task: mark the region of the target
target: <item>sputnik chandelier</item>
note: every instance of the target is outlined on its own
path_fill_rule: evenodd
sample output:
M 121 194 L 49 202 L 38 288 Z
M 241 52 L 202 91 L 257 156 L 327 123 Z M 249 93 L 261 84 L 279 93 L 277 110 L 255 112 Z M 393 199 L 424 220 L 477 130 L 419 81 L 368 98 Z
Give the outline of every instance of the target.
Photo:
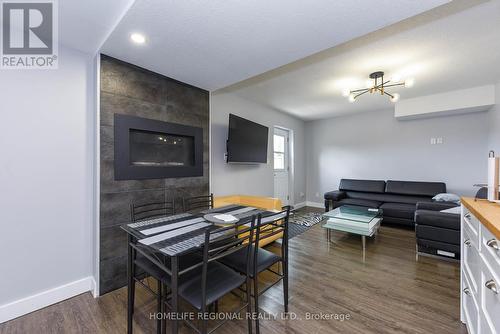
M 370 81 L 370 85 L 366 88 L 359 89 L 353 90 L 347 90 L 343 92 L 344 96 L 348 97 L 349 101 L 353 102 L 359 97 L 367 93 L 373 94 L 374 93 L 379 93 L 382 95 L 387 95 L 393 103 L 399 101 L 400 95 L 396 93 L 391 94 L 385 90 L 388 88 L 400 86 L 403 86 L 408 88 L 413 86 L 415 80 L 411 79 L 408 79 L 402 82 L 392 82 L 391 79 L 384 80 L 384 72 L 380 71 L 369 74 Z

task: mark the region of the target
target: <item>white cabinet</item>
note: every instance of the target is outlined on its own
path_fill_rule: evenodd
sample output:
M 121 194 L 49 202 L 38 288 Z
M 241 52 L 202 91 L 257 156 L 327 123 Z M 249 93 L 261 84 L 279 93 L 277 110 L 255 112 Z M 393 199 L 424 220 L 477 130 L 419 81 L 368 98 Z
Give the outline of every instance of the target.
M 461 236 L 462 241 L 461 274 L 461 321 L 466 324 L 469 333 L 482 334 L 491 333 L 500 334 L 500 241 L 464 206 L 462 206 L 462 217 Z

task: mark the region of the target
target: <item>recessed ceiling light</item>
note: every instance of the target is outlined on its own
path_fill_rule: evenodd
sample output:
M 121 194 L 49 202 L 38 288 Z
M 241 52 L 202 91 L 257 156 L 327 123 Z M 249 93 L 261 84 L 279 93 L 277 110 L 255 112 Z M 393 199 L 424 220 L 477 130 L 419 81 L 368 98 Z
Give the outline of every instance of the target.
M 131 40 L 136 43 L 139 44 L 144 44 L 146 40 L 145 36 L 141 34 L 137 33 L 134 33 L 130 35 Z

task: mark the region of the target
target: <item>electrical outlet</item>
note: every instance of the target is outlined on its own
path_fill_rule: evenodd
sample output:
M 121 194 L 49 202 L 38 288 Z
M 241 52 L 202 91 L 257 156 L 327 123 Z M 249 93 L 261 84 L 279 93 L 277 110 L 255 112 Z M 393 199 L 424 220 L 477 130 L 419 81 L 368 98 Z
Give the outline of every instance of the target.
M 319 198 L 317 197 L 319 197 L 319 193 L 317 192 L 315 195 L 315 197 Z

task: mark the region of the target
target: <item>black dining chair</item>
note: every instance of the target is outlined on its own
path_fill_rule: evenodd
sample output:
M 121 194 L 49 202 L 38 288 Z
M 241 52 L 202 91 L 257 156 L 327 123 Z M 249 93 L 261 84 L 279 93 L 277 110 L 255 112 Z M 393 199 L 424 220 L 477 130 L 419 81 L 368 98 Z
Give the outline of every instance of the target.
M 212 329 L 208 332 L 208 317 L 209 307 L 223 297 L 244 284 L 249 285 L 251 282 L 249 274 L 244 275 L 217 261 L 221 258 L 237 253 L 243 252 L 246 257 L 242 260 L 250 273 L 250 252 L 245 251 L 253 242 L 256 218 L 254 215 L 250 222 L 244 221 L 225 227 L 207 229 L 204 238 L 202 263 L 180 271 L 179 274 L 191 274 L 190 278 L 179 281 L 179 297 L 194 307 L 201 315 L 201 328 L 197 328 L 195 324 L 188 319 L 183 319 L 186 324 L 198 333 L 205 334 L 213 332 L 232 318 L 222 320 Z M 246 308 L 247 314 L 251 314 L 251 307 L 250 290 L 247 289 L 246 297 L 242 306 L 232 312 L 239 312 Z M 247 315 L 248 325 L 248 333 L 252 333 L 252 318 Z M 171 308 L 167 301 L 165 301 L 166 307 Z
M 163 293 L 161 280 L 156 279 L 157 285 L 157 291 L 155 291 L 148 285 L 143 282 L 147 277 L 152 276 L 148 271 L 149 262 L 146 258 L 142 257 L 137 258 L 137 253 L 134 249 L 130 249 L 133 253 L 131 258 L 132 264 L 130 268 L 131 272 L 129 276 L 134 282 L 129 288 L 129 300 L 128 321 L 131 325 L 134 311 L 135 297 L 135 282 L 139 283 L 142 286 L 148 291 L 157 297 L 157 312 L 162 313 L 162 303 L 161 298 Z M 136 223 L 156 218 L 175 214 L 175 199 L 168 201 L 136 204 L 138 203 L 131 203 L 130 207 L 131 217 L 131 222 Z M 157 332 L 161 333 L 161 320 L 157 319 Z M 132 333 L 132 328 L 127 332 Z M 138 266 L 140 270 L 136 270 Z
M 131 206 L 131 221 L 134 223 L 163 216 L 166 216 L 175 214 L 175 198 L 169 201 L 144 203 L 140 204 L 132 203 Z
M 213 209 L 214 205 L 214 197 L 212 193 L 210 195 L 206 195 L 190 197 L 183 198 L 182 205 L 184 213 L 185 212 L 192 212 L 204 210 L 209 209 Z
M 259 296 L 281 281 L 283 281 L 284 307 L 285 312 L 288 312 L 288 224 L 290 213 L 290 206 L 285 206 L 282 211 L 268 215 L 259 214 L 257 218 L 257 222 L 255 226 L 255 234 L 254 241 L 250 247 L 231 254 L 219 260 L 222 263 L 240 272 L 240 273 L 249 275 L 253 282 L 253 293 L 251 294 L 254 299 L 254 306 L 256 326 L 256 333 L 260 333 L 259 322 L 259 304 L 258 302 Z M 279 255 L 257 246 L 261 244 L 267 244 L 267 239 L 274 237 L 279 234 L 282 234 L 281 251 Z M 279 278 L 263 290 L 259 291 L 258 282 L 258 274 L 268 270 Z M 252 265 L 249 267 L 245 264 L 246 252 L 250 253 Z M 276 264 L 281 264 L 281 272 L 271 269 Z M 245 285 L 246 294 L 249 292 L 251 285 Z
M 132 319 L 134 311 L 135 295 L 135 283 L 138 283 L 157 298 L 157 313 L 163 313 L 163 298 L 166 296 L 168 287 L 171 281 L 170 276 L 166 275 L 153 263 L 157 261 L 169 268 L 170 264 L 169 259 L 165 259 L 161 254 L 143 253 L 138 253 L 136 248 L 128 248 L 132 253 L 130 257 L 131 258 L 129 279 L 133 280 L 133 284 L 129 284 L 128 334 L 132 334 Z M 143 222 L 152 219 L 173 215 L 175 214 L 175 200 L 150 203 L 142 204 L 131 203 L 131 219 L 133 223 Z M 202 257 L 193 253 L 188 255 L 181 256 L 179 260 L 179 268 L 184 269 L 197 263 L 201 263 Z M 153 277 L 157 283 L 157 290 L 155 291 L 147 284 L 143 282 L 148 277 Z M 160 316 L 157 320 L 157 333 L 162 333 L 162 321 Z M 136 240 L 131 240 L 134 245 Z

